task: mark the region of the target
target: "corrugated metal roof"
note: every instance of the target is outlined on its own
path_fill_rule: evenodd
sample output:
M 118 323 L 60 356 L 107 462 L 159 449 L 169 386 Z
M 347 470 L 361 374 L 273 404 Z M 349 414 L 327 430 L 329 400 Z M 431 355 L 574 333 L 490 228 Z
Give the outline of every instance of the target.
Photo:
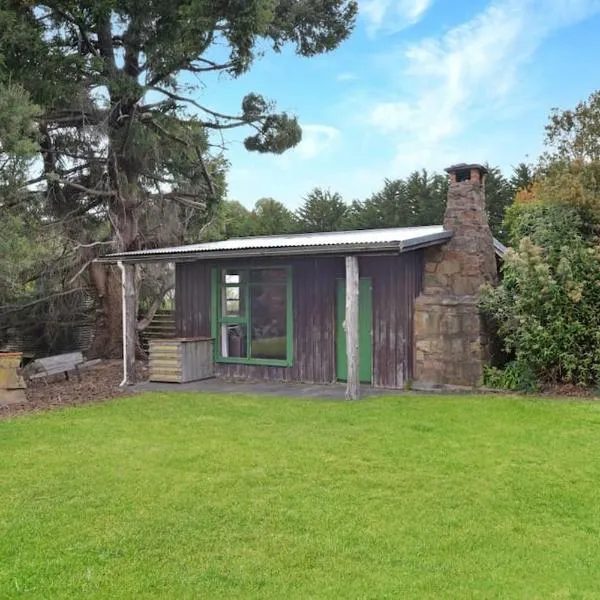
M 363 252 L 388 250 L 400 252 L 442 243 L 451 238 L 451 232 L 445 231 L 442 226 L 424 226 L 418 227 L 393 228 L 336 232 L 234 238 L 222 241 L 137 251 L 109 255 L 100 260 L 107 261 L 122 260 L 128 262 L 138 262 L 154 260 L 173 260 L 189 258 L 201 259 L 203 258 L 265 256 L 328 253 L 346 251 Z

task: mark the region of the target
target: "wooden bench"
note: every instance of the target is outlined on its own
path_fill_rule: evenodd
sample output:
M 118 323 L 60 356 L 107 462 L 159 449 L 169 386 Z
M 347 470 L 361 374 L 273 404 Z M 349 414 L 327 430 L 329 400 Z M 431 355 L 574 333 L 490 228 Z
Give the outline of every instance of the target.
M 31 368 L 37 372 L 29 377 L 30 380 L 44 378 L 47 384 L 47 378 L 52 375 L 64 373 L 66 380 L 69 380 L 69 373 L 75 372 L 79 381 L 81 381 L 81 369 L 100 363 L 100 360 L 85 361 L 81 352 L 75 352 L 38 359 L 32 363 Z

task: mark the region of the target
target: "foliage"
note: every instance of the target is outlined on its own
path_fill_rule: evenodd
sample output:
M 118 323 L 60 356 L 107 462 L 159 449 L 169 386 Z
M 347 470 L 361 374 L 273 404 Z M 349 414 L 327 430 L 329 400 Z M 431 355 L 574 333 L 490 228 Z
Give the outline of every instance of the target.
M 535 176 L 534 167 L 527 163 L 521 162 L 513 169 L 513 173 L 510 179 L 510 184 L 513 194 L 514 195 L 521 191 L 530 189 L 534 181 Z
M 511 390 L 529 393 L 537 391 L 538 387 L 538 383 L 535 375 L 527 366 L 522 363 L 511 361 L 502 368 L 491 366 L 485 366 L 483 379 L 484 383 L 487 387 L 503 390 Z
M 271 198 L 261 198 L 255 204 L 251 212 L 238 202 L 227 200 L 220 203 L 210 224 L 205 228 L 200 237 L 204 241 L 211 241 L 242 237 L 264 235 L 273 235 L 296 232 L 298 227 L 295 215 L 281 203 Z M 198 237 L 190 241 L 197 242 Z
M 39 246 L 32 242 L 32 231 L 23 217 L 11 211 L 3 210 L 0 219 L 0 261 L 0 306 L 26 293 L 28 277 L 26 273 L 31 271 L 39 255 Z
M 546 145 L 548 149 L 543 161 L 552 163 L 558 161 L 585 161 L 600 162 L 600 91 L 594 91 L 588 99 L 578 104 L 575 109 L 561 111 L 555 108 L 551 115 L 550 121 L 546 127 Z
M 226 164 L 218 138 L 212 139 L 211 132 L 234 128 L 246 130 L 245 147 L 251 151 L 280 153 L 296 145 L 302 137 L 296 117 L 276 110 L 275 104 L 251 89 L 240 101 L 240 109 L 230 114 L 196 101 L 193 79 L 218 85 L 218 74 L 236 78 L 249 71 L 257 57 L 269 48 L 276 53 L 291 45 L 299 56 L 310 57 L 335 49 L 352 32 L 357 10 L 356 0 L 297 0 L 258 0 L 222 2 L 152 0 L 142 3 L 120 0 L 105 2 L 20 2 L 9 0 L 0 6 L 0 61 L 0 83 L 21 85 L 38 107 L 39 174 L 31 179 L 40 187 L 37 197 L 46 216 L 67 239 L 61 268 L 82 281 L 98 299 L 98 335 L 94 351 L 108 356 L 120 353 L 120 284 L 114 268 L 92 262 L 99 254 L 177 243 L 202 234 L 224 193 Z
M 535 171 L 525 165 L 518 165 L 511 183 L 516 192 L 516 203 L 507 210 L 504 225 L 508 234 L 508 241 L 516 250 L 506 255 L 501 285 L 495 290 L 488 290 L 484 297 L 484 306 L 497 321 L 504 343 L 514 359 L 503 373 L 489 373 L 490 377 L 524 385 L 531 374 L 540 382 L 575 383 L 581 385 L 599 385 L 600 376 L 600 273 L 600 92 L 596 92 L 572 110 L 553 111 L 546 129 L 546 149 Z
M 236 201 L 228 200 L 224 200 L 217 205 L 211 220 L 201 233 L 201 235 L 192 234 L 187 236 L 187 243 L 197 243 L 201 241 L 215 241 L 246 236 L 251 235 L 252 227 L 252 219 L 251 212 L 240 203 Z
M 187 393 L 137 395 L 126 399 L 0 421 L 0 597 L 63 600 L 82 597 L 132 599 L 193 598 L 266 600 L 286 598 L 420 598 L 425 599 L 562 597 L 593 598 L 598 590 L 600 541 L 599 465 L 598 406 L 592 403 L 465 396 L 410 396 L 374 398 L 360 403 L 302 402 L 292 398 Z
M 600 312 L 596 309 L 600 304 L 600 248 L 593 238 L 586 238 L 581 232 L 581 221 L 575 207 L 560 205 L 533 205 L 513 210 L 511 230 L 514 242 L 520 237 L 519 246 L 505 256 L 501 283 L 496 289 L 488 288 L 483 296 L 483 306 L 495 319 L 507 351 L 514 356 L 514 371 L 518 374 L 533 373 L 539 382 L 559 382 L 590 385 L 600 381 Z
M 447 177 L 435 174 L 431 176 L 427 170 L 413 172 L 407 179 L 385 180 L 383 189 L 363 202 L 353 202 L 349 219 L 353 228 L 364 229 L 442 224 L 447 194 Z
M 291 233 L 297 231 L 298 225 L 295 215 L 280 202 L 271 198 L 262 198 L 257 201 L 251 214 L 251 220 L 250 235 L 271 235 Z
M 0 83 L 0 155 L 5 161 L 9 156 L 30 158 L 38 149 L 35 139 L 36 132 L 34 120 L 40 110 L 31 103 L 29 95 L 20 85 Z
M 21 86 L 9 83 L 3 83 L 0 77 L 0 217 L 3 207 L 17 203 L 19 199 L 18 189 L 26 177 L 27 170 L 38 147 L 36 137 L 36 130 L 34 120 L 38 113 L 38 108 L 31 103 L 29 95 Z
M 488 172 L 485 182 L 486 206 L 486 211 L 490 228 L 494 237 L 505 243 L 507 240 L 507 232 L 503 226 L 503 222 L 506 209 L 512 204 L 515 192 L 513 187 L 509 181 L 505 178 L 499 168 L 487 166 Z
M 303 203 L 297 212 L 298 224 L 299 230 L 306 233 L 317 232 L 340 231 L 345 229 L 348 212 L 348 208 L 340 194 L 319 188 L 314 188 L 304 199 Z

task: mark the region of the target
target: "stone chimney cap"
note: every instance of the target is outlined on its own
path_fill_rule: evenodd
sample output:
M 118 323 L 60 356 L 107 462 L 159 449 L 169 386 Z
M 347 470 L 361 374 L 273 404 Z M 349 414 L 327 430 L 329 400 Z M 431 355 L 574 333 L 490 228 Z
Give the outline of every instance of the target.
M 480 171 L 483 176 L 488 173 L 487 168 L 480 164 L 474 163 L 475 164 L 460 163 L 451 166 L 445 169 L 448 174 L 455 173 L 461 171 L 469 171 L 473 169 L 476 169 Z

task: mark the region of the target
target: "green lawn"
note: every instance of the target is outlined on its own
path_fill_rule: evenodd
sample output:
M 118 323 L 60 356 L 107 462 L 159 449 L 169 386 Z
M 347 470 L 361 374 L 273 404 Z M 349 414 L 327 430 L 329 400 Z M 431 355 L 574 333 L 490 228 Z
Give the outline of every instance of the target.
M 284 598 L 421 598 L 600 598 L 600 404 L 496 397 L 416 397 L 381 398 L 357 403 L 303 401 L 242 396 L 154 394 L 0 422 L 0 598 L 162 598 Z

